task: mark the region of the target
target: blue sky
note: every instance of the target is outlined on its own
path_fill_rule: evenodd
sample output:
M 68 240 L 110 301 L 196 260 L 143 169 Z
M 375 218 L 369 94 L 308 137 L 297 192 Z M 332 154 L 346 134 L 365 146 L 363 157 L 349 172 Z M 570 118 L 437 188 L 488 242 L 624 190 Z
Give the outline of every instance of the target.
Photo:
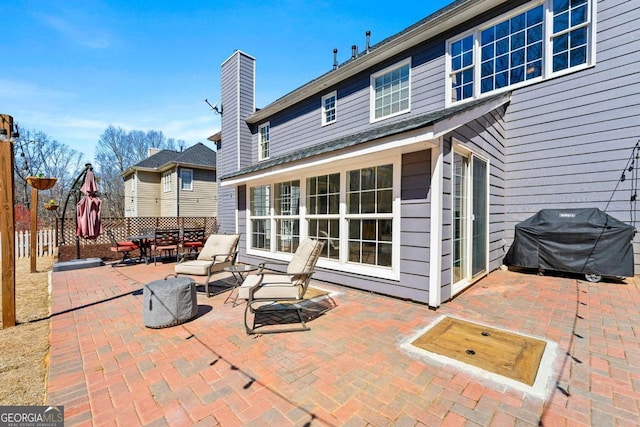
M 21 128 L 41 131 L 83 153 L 90 162 L 100 135 L 111 125 L 129 130 L 160 130 L 169 138 L 184 139 L 189 146 L 199 142 L 212 146 L 205 139 L 220 129 L 220 120 L 203 101 L 207 97 L 212 104 L 220 99 L 220 64 L 238 48 L 256 58 L 256 106 L 262 107 L 332 68 L 333 48 L 337 48 L 339 63 L 349 59 L 352 43 L 363 49 L 366 31 L 370 29 L 372 45 L 396 33 L 451 2 L 446 0 L 389 2 L 350 0 L 229 1 L 63 0 L 5 1 L 2 7 L 4 20 L 0 46 L 4 58 L 0 71 L 0 113 L 12 115 Z

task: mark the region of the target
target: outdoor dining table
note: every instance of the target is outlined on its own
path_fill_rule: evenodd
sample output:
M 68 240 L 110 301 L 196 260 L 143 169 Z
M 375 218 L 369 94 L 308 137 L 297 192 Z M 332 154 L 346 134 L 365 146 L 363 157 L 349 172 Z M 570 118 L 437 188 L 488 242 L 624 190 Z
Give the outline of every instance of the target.
M 133 241 L 139 248 L 140 252 L 139 262 L 143 261 L 147 264 L 149 264 L 149 254 L 151 246 L 151 243 L 155 237 L 155 233 L 145 233 L 141 234 L 129 236 L 129 240 Z

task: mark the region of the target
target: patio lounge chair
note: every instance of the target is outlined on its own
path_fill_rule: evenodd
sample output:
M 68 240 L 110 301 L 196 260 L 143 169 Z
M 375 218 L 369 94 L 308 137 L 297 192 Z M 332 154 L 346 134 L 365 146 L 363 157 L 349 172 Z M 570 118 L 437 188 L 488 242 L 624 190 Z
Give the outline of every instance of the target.
M 308 238 L 301 242 L 291 260 L 288 264 L 278 263 L 260 263 L 261 268 L 256 274 L 248 276 L 238 291 L 238 298 L 247 300 L 244 316 L 245 327 L 247 334 L 301 331 L 309 330 L 304 321 L 301 307 L 294 303 L 302 302 L 307 289 L 317 261 L 325 243 Z M 293 328 L 256 331 L 254 316 L 254 324 L 251 328 L 248 322 L 250 314 L 280 311 L 283 310 L 296 310 L 301 326 Z M 274 264 L 287 265 L 286 272 L 267 272 L 263 270 L 267 264 Z
M 117 253 L 122 254 L 122 259 L 117 263 L 112 265 L 113 267 L 123 264 L 128 260 L 131 260 L 130 252 L 140 249 L 138 245 L 131 241 L 118 241 L 111 230 L 107 230 L 106 233 L 110 240 L 112 245 L 110 248 L 110 250 Z
M 219 234 L 211 234 L 207 239 L 203 247 L 195 260 L 180 261 L 175 267 L 175 274 L 206 276 L 205 291 L 209 298 L 209 281 L 212 274 L 221 271 L 226 267 L 234 264 L 237 256 L 237 247 L 240 235 L 236 234 L 231 235 Z

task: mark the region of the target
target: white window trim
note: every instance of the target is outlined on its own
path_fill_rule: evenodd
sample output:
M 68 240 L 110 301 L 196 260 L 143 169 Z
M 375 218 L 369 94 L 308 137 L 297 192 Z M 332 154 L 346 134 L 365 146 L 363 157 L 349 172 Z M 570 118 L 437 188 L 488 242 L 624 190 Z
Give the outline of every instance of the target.
M 553 16 L 552 8 L 553 0 L 534 0 L 465 32 L 459 34 L 446 40 L 445 61 L 445 108 L 454 105 L 459 105 L 485 97 L 492 96 L 554 78 L 573 73 L 596 66 L 596 33 L 597 0 L 588 0 L 588 15 L 589 29 L 588 36 L 591 44 L 587 51 L 587 60 L 585 64 L 561 70 L 557 72 L 552 73 L 552 62 L 553 48 L 552 44 L 553 26 Z M 481 54 L 480 47 L 480 34 L 483 30 L 541 4 L 544 4 L 543 47 L 543 67 L 541 76 L 512 85 L 485 93 L 481 93 L 480 83 L 481 70 L 479 58 Z M 474 36 L 474 95 L 469 98 L 457 101 L 452 101 L 451 76 L 451 43 L 473 34 Z
M 194 176 L 193 169 L 180 168 L 180 187 L 181 191 L 193 191 L 193 182 Z M 191 177 L 188 188 L 185 188 L 184 183 L 184 176 L 187 172 L 190 173 Z
M 262 183 L 251 185 L 247 185 L 246 198 L 246 212 L 247 246 L 247 254 L 262 256 L 265 254 L 275 253 L 275 242 L 273 236 L 271 236 L 268 249 L 264 248 L 252 248 L 252 243 L 253 233 L 252 220 L 268 220 L 270 223 L 270 231 L 273 235 L 273 230 L 275 226 L 275 222 L 273 219 L 275 211 L 271 199 L 273 192 L 273 184 L 266 183 Z M 266 186 L 264 185 L 269 185 L 269 205 L 268 214 L 264 215 L 259 215 L 251 216 L 251 187 Z
M 170 170 L 169 172 L 165 172 L 162 176 L 162 180 L 163 192 L 166 193 L 171 191 L 171 179 L 172 173 Z
M 321 120 L 322 126 L 333 124 L 337 121 L 337 90 L 327 94 L 322 97 L 321 102 Z M 334 104 L 334 119 L 331 121 L 326 121 L 326 114 L 327 110 L 325 108 L 325 100 L 332 97 L 336 98 L 335 99 Z
M 250 188 L 262 185 L 271 185 L 271 192 L 275 183 L 296 179 L 300 179 L 301 184 L 300 193 L 300 209 L 299 213 L 300 225 L 299 231 L 301 240 L 308 236 L 306 208 L 306 178 L 327 174 L 341 173 L 340 216 L 340 245 L 344 248 L 348 248 L 348 228 L 346 224 L 347 209 L 346 204 L 346 171 L 392 163 L 394 169 L 393 176 L 393 203 L 392 222 L 393 231 L 392 236 L 392 268 L 348 262 L 348 254 L 346 250 L 341 251 L 340 260 L 320 258 L 316 264 L 320 267 L 335 271 L 393 280 L 400 280 L 400 254 L 401 204 L 400 196 L 401 186 L 401 148 L 355 159 L 349 159 L 333 163 L 330 168 L 323 166 L 311 169 L 305 169 L 304 174 L 284 175 L 268 180 L 259 180 L 247 182 L 246 201 L 246 233 L 249 240 L 252 233 L 250 202 Z M 247 255 L 287 262 L 293 255 L 275 251 L 275 231 L 272 231 L 271 251 L 250 248 L 250 242 L 247 242 Z M 271 206 L 272 230 L 275 226 L 273 206 Z
M 260 125 L 258 128 L 258 160 L 260 161 L 269 159 L 270 155 L 271 146 L 270 142 L 271 136 L 270 121 Z M 267 128 L 268 126 L 269 132 L 268 131 L 269 137 L 266 142 L 268 147 L 268 152 L 267 156 L 263 156 L 263 149 L 262 151 L 264 141 L 262 141 L 262 132 L 261 134 L 262 129 Z
M 409 58 L 390 66 L 371 75 L 369 88 L 370 96 L 370 123 L 374 123 L 404 114 L 411 112 L 412 90 L 412 59 L 410 56 Z M 408 100 L 408 108 L 386 116 L 378 118 L 375 118 L 375 89 L 374 85 L 375 79 L 396 69 L 406 66 L 407 64 L 409 67 L 409 82 L 408 87 L 409 91 Z

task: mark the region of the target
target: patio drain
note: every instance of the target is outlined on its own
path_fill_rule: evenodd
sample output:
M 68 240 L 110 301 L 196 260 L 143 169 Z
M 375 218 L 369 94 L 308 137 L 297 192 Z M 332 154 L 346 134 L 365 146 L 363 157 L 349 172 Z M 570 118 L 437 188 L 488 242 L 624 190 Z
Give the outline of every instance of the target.
M 534 384 L 539 367 L 546 345 L 544 341 L 449 317 L 445 317 L 432 328 L 412 342 L 413 346 L 432 352 L 520 382 L 530 386 Z

